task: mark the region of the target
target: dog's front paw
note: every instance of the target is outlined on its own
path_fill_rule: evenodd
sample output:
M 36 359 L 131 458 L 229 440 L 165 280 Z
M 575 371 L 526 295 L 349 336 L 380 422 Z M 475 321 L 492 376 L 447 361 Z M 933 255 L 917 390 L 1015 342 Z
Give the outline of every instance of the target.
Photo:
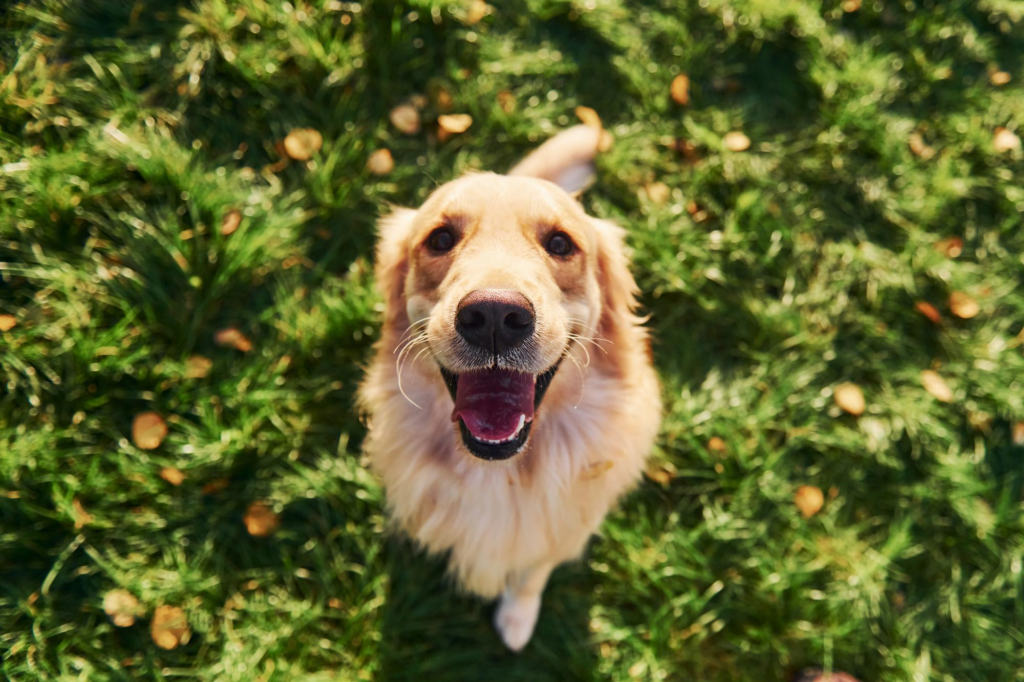
M 495 616 L 495 627 L 507 647 L 514 652 L 519 652 L 527 644 L 531 637 L 538 618 L 541 601 L 540 596 L 528 597 L 517 597 L 507 591 L 502 597 Z

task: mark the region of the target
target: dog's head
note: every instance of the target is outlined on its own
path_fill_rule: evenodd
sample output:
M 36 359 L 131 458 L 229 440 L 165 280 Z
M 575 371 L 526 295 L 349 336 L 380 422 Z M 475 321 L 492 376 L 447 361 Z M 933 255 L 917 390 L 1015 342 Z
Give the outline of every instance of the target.
M 378 279 L 386 298 L 386 324 L 399 355 L 427 347 L 454 401 L 451 418 L 469 452 L 482 459 L 495 460 L 510 458 L 525 448 L 537 410 L 564 357 L 580 339 L 602 339 L 614 344 L 620 325 L 633 325 L 634 285 L 622 253 L 620 231 L 611 224 L 588 217 L 576 200 L 556 184 L 536 178 L 473 174 L 437 188 L 418 211 L 401 209 L 382 221 L 378 260 Z

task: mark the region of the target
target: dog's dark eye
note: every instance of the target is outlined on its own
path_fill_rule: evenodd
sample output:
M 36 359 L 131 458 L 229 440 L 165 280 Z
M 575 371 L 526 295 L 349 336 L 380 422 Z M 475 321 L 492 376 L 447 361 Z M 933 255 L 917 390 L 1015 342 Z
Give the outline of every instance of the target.
M 439 253 L 443 253 L 452 249 L 455 243 L 455 237 L 449 228 L 442 227 L 434 230 L 429 236 L 427 240 L 428 247 L 433 251 Z
M 562 232 L 555 232 L 548 240 L 546 246 L 546 250 L 553 255 L 562 257 L 570 255 L 574 249 L 574 245 L 569 236 Z

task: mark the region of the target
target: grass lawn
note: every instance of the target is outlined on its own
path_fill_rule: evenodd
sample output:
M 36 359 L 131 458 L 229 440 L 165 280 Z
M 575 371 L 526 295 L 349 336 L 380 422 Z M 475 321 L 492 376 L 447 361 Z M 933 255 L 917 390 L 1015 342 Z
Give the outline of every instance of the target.
M 1024 4 L 1016 0 L 495 0 L 489 14 L 473 3 L 310 0 L 42 0 L 0 5 L 0 488 L 0 678 L 14 680 L 617 680 L 782 681 L 809 665 L 845 670 L 864 682 L 1024 680 L 1024 158 L 1016 132 L 1024 125 Z M 520 656 L 507 653 L 490 627 L 491 606 L 453 591 L 442 564 L 387 533 L 381 486 L 366 470 L 353 394 L 380 323 L 371 270 L 375 220 L 388 204 L 417 205 L 437 185 L 473 168 L 501 170 L 575 118 L 579 104 L 595 109 L 616 138 L 583 202 L 591 213 L 625 225 L 653 336 L 667 414 L 647 478 L 608 520 L 583 561 L 555 572 L 534 640 Z M 307 161 L 287 160 L 281 141 L 303 127 L 323 136 Z M 391 109 L 410 101 L 420 106 L 421 131 L 404 135 L 388 120 Z M 448 111 L 473 116 L 469 130 L 439 141 L 437 116 Z M 866 404 L 859 417 L 838 405 L 836 388 L 857 384 Z M 382 176 L 366 170 L 369 156 L 384 148 L 394 156 L 394 170 Z M 689 103 L 674 103 L 669 86 L 678 73 L 690 78 Z

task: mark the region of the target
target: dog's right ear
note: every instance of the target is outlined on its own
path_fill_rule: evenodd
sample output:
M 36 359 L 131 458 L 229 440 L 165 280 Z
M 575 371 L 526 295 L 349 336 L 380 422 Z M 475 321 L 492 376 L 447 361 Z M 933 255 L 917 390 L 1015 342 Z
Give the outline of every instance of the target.
M 385 301 L 385 324 L 400 323 L 408 316 L 403 300 L 406 276 L 408 272 L 412 226 L 416 211 L 409 209 L 396 207 L 378 222 L 378 240 L 376 252 L 375 274 L 377 286 Z

